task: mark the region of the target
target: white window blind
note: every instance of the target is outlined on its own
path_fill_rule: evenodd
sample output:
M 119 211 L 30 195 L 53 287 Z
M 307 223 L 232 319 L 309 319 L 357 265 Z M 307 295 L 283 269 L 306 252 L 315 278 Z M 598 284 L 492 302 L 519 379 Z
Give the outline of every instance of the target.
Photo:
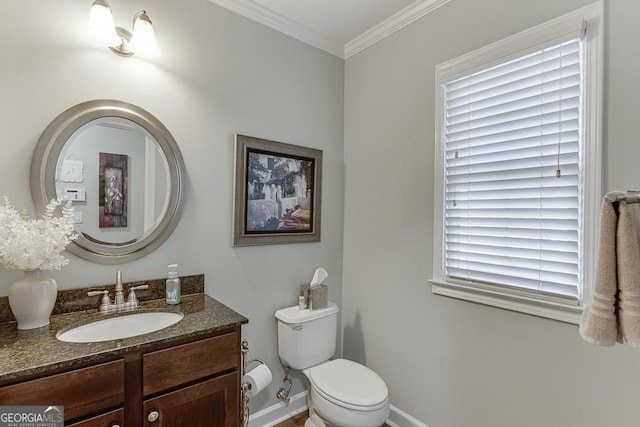
M 498 287 L 531 296 L 556 297 L 565 302 L 578 304 L 581 279 L 581 222 L 583 206 L 582 171 L 582 38 L 576 38 L 449 82 L 444 83 L 445 147 L 444 265 L 446 281 L 458 281 L 482 288 Z

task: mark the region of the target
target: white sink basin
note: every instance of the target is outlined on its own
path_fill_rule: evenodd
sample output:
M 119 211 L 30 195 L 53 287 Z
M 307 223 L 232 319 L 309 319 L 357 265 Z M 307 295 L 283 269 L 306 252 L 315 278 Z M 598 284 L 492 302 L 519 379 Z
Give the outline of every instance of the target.
M 57 334 L 57 339 L 66 342 L 82 343 L 107 341 L 131 337 L 141 335 L 159 330 L 170 326 L 180 321 L 185 316 L 181 313 L 167 312 L 141 312 L 128 314 L 121 316 L 98 320 L 87 324 L 81 325 L 66 331 Z

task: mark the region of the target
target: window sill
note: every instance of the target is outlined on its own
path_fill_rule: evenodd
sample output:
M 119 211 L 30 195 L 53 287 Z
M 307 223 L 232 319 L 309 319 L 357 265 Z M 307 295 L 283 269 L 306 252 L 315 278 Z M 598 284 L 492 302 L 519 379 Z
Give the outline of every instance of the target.
M 570 305 L 505 293 L 472 287 L 460 284 L 447 283 L 431 279 L 430 281 L 433 294 L 445 296 L 505 309 L 560 321 L 573 324 L 579 324 L 579 322 L 583 307 Z

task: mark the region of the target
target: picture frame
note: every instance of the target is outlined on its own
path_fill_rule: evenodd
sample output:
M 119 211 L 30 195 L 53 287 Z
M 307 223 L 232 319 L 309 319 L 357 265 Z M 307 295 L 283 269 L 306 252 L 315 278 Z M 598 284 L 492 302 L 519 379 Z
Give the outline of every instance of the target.
M 319 242 L 321 238 L 322 150 L 295 145 L 245 135 L 235 134 L 234 206 L 233 247 L 243 246 Z
M 128 184 L 129 156 L 125 154 L 105 153 L 99 152 L 99 167 L 98 176 L 99 186 L 98 209 L 98 223 L 100 228 L 126 228 L 128 225 L 128 209 L 129 205 L 128 194 Z

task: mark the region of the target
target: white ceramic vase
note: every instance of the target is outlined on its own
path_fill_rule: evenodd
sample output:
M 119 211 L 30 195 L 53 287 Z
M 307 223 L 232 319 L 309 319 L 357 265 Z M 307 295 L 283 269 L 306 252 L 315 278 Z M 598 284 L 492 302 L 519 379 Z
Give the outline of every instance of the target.
M 49 324 L 49 319 L 55 303 L 57 295 L 57 284 L 55 280 L 44 276 L 43 271 L 39 270 L 33 271 L 25 271 L 25 276 L 11 285 L 9 292 L 9 301 L 11 309 L 18 323 L 18 329 L 22 330 L 38 328 Z

